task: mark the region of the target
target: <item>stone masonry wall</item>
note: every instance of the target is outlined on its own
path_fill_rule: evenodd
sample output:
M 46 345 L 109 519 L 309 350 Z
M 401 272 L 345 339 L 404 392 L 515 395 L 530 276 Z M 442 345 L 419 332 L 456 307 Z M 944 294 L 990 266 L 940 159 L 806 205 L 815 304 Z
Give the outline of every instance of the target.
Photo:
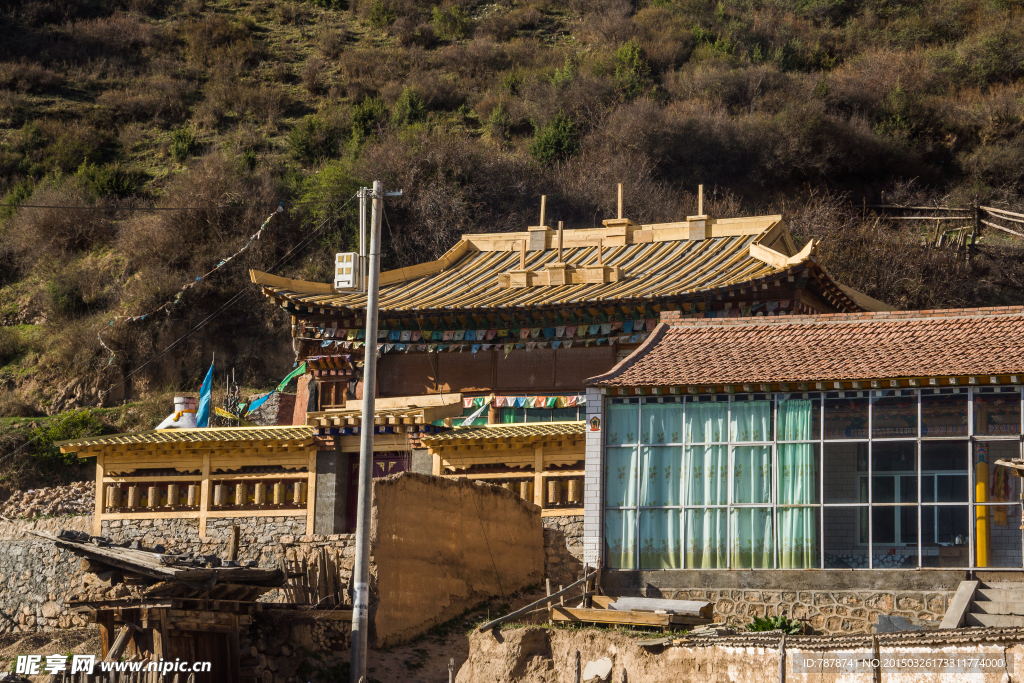
M 67 598 L 79 591 L 81 575 L 78 558 L 68 551 L 59 550 L 48 540 L 26 534 L 30 530 L 54 533 L 62 529 L 88 531 L 91 527 L 92 516 L 79 516 L 28 522 L 0 522 L 0 634 L 20 632 L 47 631 L 72 627 L 85 627 L 87 623 L 83 616 L 71 614 L 66 605 Z
M 755 616 L 771 616 L 782 614 L 807 622 L 808 632 L 835 635 L 849 633 L 868 633 L 880 614 L 903 617 L 917 624 L 938 626 L 955 591 L 917 592 L 913 591 L 857 590 L 830 591 L 822 590 L 793 591 L 777 590 L 724 590 L 691 589 L 664 593 L 669 599 L 687 599 L 706 600 L 715 603 L 715 622 L 742 625 L 751 622 Z
M 554 586 L 570 584 L 576 580 L 582 567 L 583 547 L 583 516 L 568 516 L 548 517 L 542 518 L 544 538 L 545 564 L 544 568 L 545 576 Z

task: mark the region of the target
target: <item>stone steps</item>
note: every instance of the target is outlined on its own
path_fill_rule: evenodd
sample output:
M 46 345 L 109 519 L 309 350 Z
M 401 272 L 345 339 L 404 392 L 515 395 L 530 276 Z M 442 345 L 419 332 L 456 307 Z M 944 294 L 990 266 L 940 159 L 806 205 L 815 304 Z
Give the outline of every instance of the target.
M 1024 627 L 1024 582 L 1002 582 L 982 582 L 976 590 L 964 620 L 964 626 L 979 626 L 1004 628 Z

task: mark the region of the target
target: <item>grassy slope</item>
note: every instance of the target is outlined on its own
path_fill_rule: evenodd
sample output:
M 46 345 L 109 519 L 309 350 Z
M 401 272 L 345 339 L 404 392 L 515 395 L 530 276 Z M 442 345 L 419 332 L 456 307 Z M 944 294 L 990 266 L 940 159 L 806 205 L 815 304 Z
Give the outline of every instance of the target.
M 835 193 L 849 191 L 855 199 L 950 203 L 991 201 L 1018 208 L 1024 163 L 1024 30 L 1019 3 L 1008 0 L 941 0 L 937 2 L 786 0 L 699 2 L 695 0 L 515 0 L 485 5 L 462 0 L 436 8 L 421 0 L 360 0 L 344 10 L 282 0 L 28 0 L 2 8 L 11 31 L 0 47 L 0 193 L 5 204 L 88 205 L 102 210 L 9 209 L 0 214 L 0 320 L 33 327 L 0 328 L 0 414 L 53 413 L 92 400 L 243 290 L 245 297 L 107 398 L 139 397 L 173 387 L 196 388 L 213 351 L 230 362 L 245 385 L 264 386 L 288 371 L 286 320 L 246 285 L 246 268 L 268 268 L 306 237 L 312 238 L 277 272 L 326 280 L 332 253 L 352 242 L 352 206 L 337 209 L 356 187 L 378 177 L 407 194 L 389 206 L 385 260 L 392 267 L 439 255 L 465 230 L 511 230 L 535 220 L 537 194 L 548 193 L 548 216 L 574 227 L 594 225 L 613 211 L 615 181 L 627 183 L 627 213 L 635 220 L 670 220 L 693 211 L 696 182 L 711 188 L 710 210 L 720 216 L 760 210 L 783 210 L 798 238 L 824 237 L 823 257 L 837 277 L 901 308 L 1021 302 L 1023 256 L 1014 239 L 992 238 L 970 271 L 956 254 L 920 248 L 922 236 L 910 226 L 894 229 L 865 222 Z M 185 293 L 172 315 L 143 323 L 110 323 L 116 316 L 148 313 L 245 242 L 278 201 L 323 202 L 291 206 L 239 263 Z M 198 209 L 155 213 L 128 209 L 151 205 Z M 332 215 L 339 222 L 313 235 L 313 227 Z

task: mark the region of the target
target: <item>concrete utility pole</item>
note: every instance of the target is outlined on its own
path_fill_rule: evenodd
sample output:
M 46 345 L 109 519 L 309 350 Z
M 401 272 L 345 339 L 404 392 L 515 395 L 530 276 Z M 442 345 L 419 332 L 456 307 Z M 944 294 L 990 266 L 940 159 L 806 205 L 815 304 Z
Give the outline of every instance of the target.
M 379 268 L 383 203 L 382 182 L 373 181 L 372 197 L 364 356 L 362 418 L 360 429 L 360 451 L 354 577 L 354 584 L 350 679 L 352 683 L 365 682 L 368 632 L 369 576 L 369 530 L 371 508 L 376 369 L 378 320 Z
M 374 430 L 380 260 L 381 242 L 381 226 L 384 196 L 402 196 L 402 191 L 384 193 L 381 181 L 374 181 L 372 191 L 362 190 L 372 198 L 367 288 L 366 325 L 364 352 L 362 419 L 360 429 L 360 452 L 355 555 L 353 583 L 354 587 L 350 671 L 350 682 L 365 683 L 368 633 L 369 575 L 369 548 Z

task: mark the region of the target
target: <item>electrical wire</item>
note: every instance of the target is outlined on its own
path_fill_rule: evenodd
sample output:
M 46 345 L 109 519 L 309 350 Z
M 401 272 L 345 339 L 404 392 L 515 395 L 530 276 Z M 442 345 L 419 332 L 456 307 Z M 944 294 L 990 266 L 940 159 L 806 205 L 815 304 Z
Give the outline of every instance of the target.
M 114 389 L 124 384 L 133 376 L 164 355 L 201 328 L 216 316 L 242 298 L 249 290 L 243 289 L 209 315 L 154 356 L 128 374 L 120 381 L 112 385 L 106 390 L 99 394 L 98 399 L 99 401 Z M 305 238 L 271 266 L 270 270 L 275 270 L 285 263 L 295 252 L 305 246 L 335 218 L 331 217 L 325 220 Z M 43 433 L 26 442 L 13 451 L 0 458 L 0 462 L 9 459 L 35 441 L 41 438 Z M 356 196 L 352 196 L 337 211 L 344 209 Z
M 213 210 L 238 210 L 298 206 L 332 204 L 338 200 L 317 200 L 315 201 L 283 202 L 263 204 L 186 207 L 150 207 L 128 206 L 69 206 L 22 204 L 0 204 L 0 209 L 11 208 L 79 210 L 120 211 L 190 211 Z

